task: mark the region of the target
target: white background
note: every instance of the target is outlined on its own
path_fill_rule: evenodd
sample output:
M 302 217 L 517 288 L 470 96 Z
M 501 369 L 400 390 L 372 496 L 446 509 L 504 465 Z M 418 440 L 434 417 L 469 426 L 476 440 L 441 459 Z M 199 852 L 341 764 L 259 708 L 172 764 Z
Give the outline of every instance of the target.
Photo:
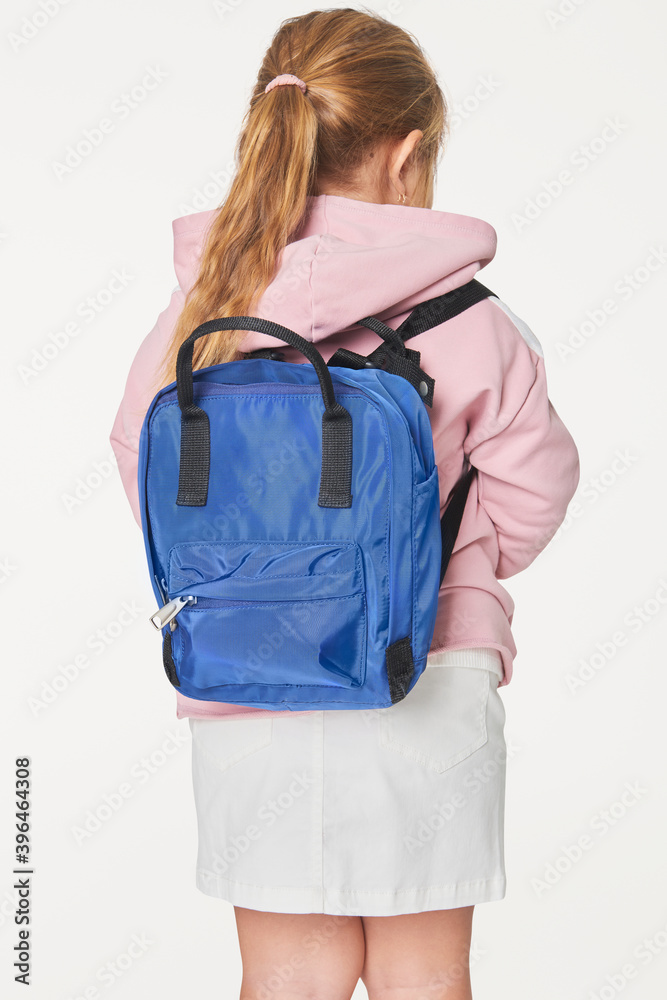
M 226 192 L 210 175 L 228 170 L 248 96 L 264 51 L 281 20 L 317 6 L 290 0 L 236 0 L 218 10 L 208 0 L 69 0 L 14 2 L 0 11 L 3 169 L 0 252 L 3 287 L 3 529 L 0 544 L 5 709 L 0 762 L 0 980 L 4 996 L 26 996 L 13 982 L 13 759 L 32 757 L 33 987 L 34 1000 L 97 996 L 117 998 L 238 996 L 241 968 L 232 906 L 194 888 L 196 836 L 187 720 L 175 720 L 175 695 L 163 678 L 158 639 L 146 620 L 154 605 L 139 532 L 111 459 L 108 437 L 131 360 L 173 289 L 171 221 L 183 213 L 217 207 Z M 508 762 L 505 900 L 476 908 L 472 944 L 482 953 L 471 969 L 476 1000 L 661 998 L 667 982 L 667 926 L 665 845 L 665 629 L 667 589 L 665 514 L 665 348 L 664 43 L 667 19 L 663 3 L 590 0 L 370 2 L 421 40 L 459 119 L 440 167 L 434 208 L 486 219 L 498 232 L 498 255 L 479 277 L 533 329 L 545 351 L 550 398 L 580 448 L 581 479 L 570 518 L 530 569 L 504 583 L 515 600 L 515 676 L 502 693 L 507 710 L 506 739 L 518 749 Z M 167 76 L 77 167 L 59 179 L 53 167 L 152 66 Z M 126 781 L 133 792 L 98 830 L 79 842 L 75 829 Z M 81 301 L 105 290 L 115 268 L 133 278 L 90 323 L 76 313 Z M 135 933 L 152 942 L 119 979 L 103 986 L 97 972 L 126 951 Z M 141 614 L 100 652 L 91 651 L 90 636 L 114 624 L 124 602 L 139 606 Z M 44 709 L 30 707 L 82 652 L 90 661 Z M 53 336 L 78 318 L 79 330 L 39 371 L 24 374 Z M 92 475 L 90 495 L 68 509 L 67 500 Z M 613 141 L 598 143 L 608 117 L 621 124 Z M 574 178 L 558 195 L 553 182 L 565 168 Z M 577 346 L 564 356 L 562 347 L 584 324 Z M 532 222 L 516 224 L 539 194 Z M 572 847 L 584 836 L 589 846 L 575 862 Z M 152 775 L 142 781 L 142 760 L 152 756 Z M 580 672 L 589 679 L 573 690 L 567 680 Z M 617 308 L 595 325 L 607 299 Z M 582 169 L 582 145 L 594 155 Z

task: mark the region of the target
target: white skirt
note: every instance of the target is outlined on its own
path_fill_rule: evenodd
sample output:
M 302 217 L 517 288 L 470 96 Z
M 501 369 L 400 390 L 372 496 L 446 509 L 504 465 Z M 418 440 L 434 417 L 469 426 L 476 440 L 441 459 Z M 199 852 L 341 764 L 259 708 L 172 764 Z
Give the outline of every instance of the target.
M 466 906 L 505 897 L 504 828 L 506 745 L 504 737 L 505 709 L 497 686 L 502 675 L 501 655 L 491 647 L 430 654 L 425 670 L 405 699 L 389 708 L 369 710 L 329 710 L 264 717 L 190 718 L 194 793 L 198 830 L 196 887 L 205 893 L 243 907 L 275 912 L 382 916 Z

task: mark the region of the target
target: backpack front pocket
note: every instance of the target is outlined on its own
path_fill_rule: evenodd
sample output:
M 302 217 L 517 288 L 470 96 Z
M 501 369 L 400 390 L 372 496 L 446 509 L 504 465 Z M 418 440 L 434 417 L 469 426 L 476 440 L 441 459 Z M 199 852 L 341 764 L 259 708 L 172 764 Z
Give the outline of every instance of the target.
M 198 689 L 247 684 L 312 685 L 352 688 L 363 684 L 365 677 L 367 629 L 367 612 L 361 551 L 355 542 L 269 542 L 260 540 L 178 543 L 169 550 L 168 591 L 170 599 L 189 598 L 178 611 L 172 635 L 172 652 L 178 677 Z

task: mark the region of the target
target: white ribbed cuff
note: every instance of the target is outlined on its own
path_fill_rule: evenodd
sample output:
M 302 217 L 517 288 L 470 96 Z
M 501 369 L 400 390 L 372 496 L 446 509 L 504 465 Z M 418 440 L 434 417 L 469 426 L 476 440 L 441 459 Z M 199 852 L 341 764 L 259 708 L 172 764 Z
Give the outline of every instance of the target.
M 491 670 L 501 679 L 503 675 L 502 657 L 499 650 L 492 647 L 470 647 L 457 650 L 448 650 L 429 653 L 427 659 L 427 666 L 460 666 Z

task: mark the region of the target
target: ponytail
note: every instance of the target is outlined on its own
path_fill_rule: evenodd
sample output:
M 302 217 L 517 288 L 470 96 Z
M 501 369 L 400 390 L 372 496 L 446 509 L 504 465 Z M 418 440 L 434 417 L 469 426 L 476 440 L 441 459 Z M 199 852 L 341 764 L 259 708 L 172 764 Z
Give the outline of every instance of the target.
M 354 190 L 354 172 L 365 156 L 388 141 L 403 138 L 415 128 L 424 134 L 415 151 L 422 169 L 415 200 L 425 206 L 431 205 L 434 171 L 445 133 L 447 107 L 434 73 L 415 38 L 374 12 L 344 8 L 313 12 L 283 21 L 264 58 L 235 149 L 236 170 L 228 194 L 209 227 L 196 281 L 188 293 L 154 384 L 155 391 L 174 380 L 178 348 L 196 327 L 210 318 L 254 314 L 257 303 L 275 275 L 283 248 L 296 236 L 305 218 L 308 196 L 316 193 L 318 179 L 325 177 L 344 190 Z M 219 331 L 194 342 L 193 366 L 197 368 L 237 360 L 247 331 Z M 297 86 L 275 86 L 265 93 L 266 84 L 282 73 L 293 73 L 307 84 L 306 94 Z

